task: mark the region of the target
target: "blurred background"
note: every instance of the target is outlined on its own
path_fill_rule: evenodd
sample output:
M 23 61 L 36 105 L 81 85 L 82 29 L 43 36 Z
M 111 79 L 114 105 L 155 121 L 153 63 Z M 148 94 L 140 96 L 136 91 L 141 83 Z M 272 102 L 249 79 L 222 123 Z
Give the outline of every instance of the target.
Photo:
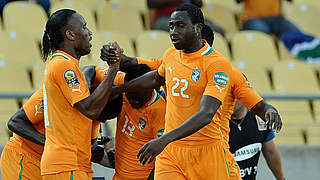
M 281 132 L 276 135 L 275 141 L 279 150 L 286 179 L 293 180 L 299 180 L 303 179 L 316 180 L 320 177 L 320 74 L 320 25 L 320 0 L 243 0 L 186 0 L 177 0 L 167 4 L 150 0 L 36 0 L 22 1 L 0 0 L 1 15 L 0 30 L 0 150 L 4 147 L 11 135 L 7 127 L 7 121 L 26 101 L 30 95 L 42 85 L 44 65 L 41 58 L 41 41 L 47 19 L 55 11 L 64 8 L 74 9 L 84 17 L 93 35 L 91 54 L 83 57 L 80 62 L 80 66 L 91 65 L 107 65 L 99 59 L 101 46 L 108 41 L 116 40 L 124 50 L 125 55 L 149 58 L 161 58 L 166 49 L 172 46 L 167 30 L 167 21 L 170 14 L 175 7 L 183 3 L 193 3 L 201 7 L 206 18 L 206 22 L 215 32 L 214 48 L 226 56 L 232 64 L 244 73 L 256 91 L 280 111 L 284 125 Z M 267 180 L 274 178 L 261 157 L 258 169 L 258 179 Z M 94 164 L 95 176 L 104 176 L 111 180 L 113 171 Z M 106 126 L 105 134 L 114 135 L 115 131 L 115 123 L 113 119 Z

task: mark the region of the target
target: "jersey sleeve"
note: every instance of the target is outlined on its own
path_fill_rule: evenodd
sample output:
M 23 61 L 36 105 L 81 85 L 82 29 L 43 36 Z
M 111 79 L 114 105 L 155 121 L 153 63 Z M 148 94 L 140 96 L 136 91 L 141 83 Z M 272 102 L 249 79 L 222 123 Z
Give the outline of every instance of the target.
M 44 121 L 44 111 L 43 96 L 43 92 L 41 87 L 40 89 L 35 92 L 28 100 L 23 106 L 23 108 L 29 120 L 32 124 L 36 124 L 42 121 Z
M 108 68 L 107 68 L 103 66 L 98 66 L 95 68 L 96 74 L 95 81 L 93 85 L 94 86 L 98 86 L 104 79 L 108 71 Z M 118 72 L 114 80 L 114 85 L 119 85 L 124 83 L 124 81 L 125 73 L 118 71 Z
M 100 126 L 100 122 L 98 121 L 93 120 L 92 123 L 92 128 L 91 139 L 96 139 L 98 137 L 99 133 Z
M 258 94 L 252 87 L 249 83 L 245 76 L 238 70 L 234 68 L 233 67 L 232 73 L 232 77 L 235 81 L 235 87 L 233 93 L 234 93 L 234 97 L 242 102 L 249 110 L 259 102 L 264 99 L 262 97 L 258 95 Z
M 153 104 L 155 105 L 152 109 L 152 113 L 151 111 L 152 116 L 151 121 L 152 119 L 152 129 L 154 137 L 154 138 L 158 138 L 158 137 L 162 136 L 162 135 L 164 131 L 165 118 L 166 106 L 164 99 L 161 96 L 157 104 Z
M 229 81 L 231 77 L 231 64 L 229 63 L 227 59 L 220 57 L 222 58 L 217 59 L 209 64 L 208 64 L 206 68 L 207 84 L 204 92 L 203 95 L 214 97 L 221 101 L 221 103 L 223 102 L 225 94 L 229 85 Z
M 64 96 L 73 107 L 75 103 L 76 103 L 90 96 L 90 94 L 88 86 L 84 76 L 80 69 L 70 62 L 66 61 L 60 61 L 58 60 L 54 65 L 52 75 L 53 81 L 57 84 L 61 91 Z
M 263 142 L 264 143 L 268 142 L 276 137 L 275 136 L 275 135 L 272 129 L 267 131 L 269 131 L 269 132 L 267 136 Z
M 137 60 L 138 64 L 146 64 L 151 70 L 155 70 L 159 68 L 162 63 L 162 59 L 155 59 L 151 60 L 142 58 L 141 57 L 137 57 Z

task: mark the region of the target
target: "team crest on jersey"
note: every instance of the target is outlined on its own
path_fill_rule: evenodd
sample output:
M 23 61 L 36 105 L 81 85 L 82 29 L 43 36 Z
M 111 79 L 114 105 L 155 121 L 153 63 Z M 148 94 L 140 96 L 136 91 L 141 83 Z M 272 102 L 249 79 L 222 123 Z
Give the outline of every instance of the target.
M 75 72 L 74 71 L 69 69 L 70 70 L 66 70 L 64 74 L 64 78 L 69 88 L 71 88 L 79 85 L 80 83 Z
M 164 128 L 160 129 L 157 133 L 157 137 L 161 137 L 162 136 L 164 132 Z
M 194 69 L 192 73 L 192 80 L 196 82 L 197 81 L 200 79 L 201 72 L 202 71 L 198 69 Z
M 139 125 L 138 126 L 140 130 L 146 129 L 145 128 L 146 126 L 146 122 L 143 118 L 139 118 Z
M 256 122 L 257 120 L 258 129 L 259 131 L 263 131 L 267 130 L 267 125 L 260 117 L 256 115 Z
M 40 100 L 38 103 L 39 108 L 42 110 L 44 110 L 44 104 L 43 100 Z
M 229 81 L 229 78 L 226 72 L 220 71 L 218 73 L 217 71 L 214 75 L 214 79 L 215 83 L 221 86 L 227 86 Z

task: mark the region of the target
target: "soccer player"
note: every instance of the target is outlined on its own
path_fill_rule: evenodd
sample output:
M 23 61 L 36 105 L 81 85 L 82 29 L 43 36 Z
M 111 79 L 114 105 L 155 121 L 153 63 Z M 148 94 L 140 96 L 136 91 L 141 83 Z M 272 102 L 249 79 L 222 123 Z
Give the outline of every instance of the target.
M 156 90 L 152 90 L 148 91 L 144 91 L 131 93 L 125 93 L 123 96 L 123 105 L 121 113 L 117 118 L 116 143 L 116 161 L 115 174 L 113 178 L 114 180 L 122 179 L 124 180 L 153 179 L 154 162 L 145 166 L 141 165 L 136 157 L 136 155 L 139 150 L 145 143 L 162 135 L 164 128 L 165 109 L 166 107 L 164 99 L 159 94 Z M 138 77 L 150 71 L 150 69 L 147 65 L 141 64 L 135 64 L 126 69 L 126 73 L 121 73 L 117 76 L 124 78 L 117 78 L 114 82 L 115 85 L 122 84 Z M 91 76 L 91 79 L 95 79 L 94 85 L 98 84 L 105 77 L 105 73 L 109 69 L 101 66 L 93 67 L 95 69 L 95 73 L 85 73 L 86 77 Z
M 8 124 L 9 129 L 14 133 L 6 145 L 1 156 L 1 172 L 3 179 L 24 179 L 41 180 L 40 166 L 40 162 L 43 151 L 43 147 L 45 142 L 45 138 L 44 115 L 43 111 L 44 107 L 43 102 L 43 90 L 41 88 L 33 94 L 18 112 L 17 112 L 9 119 Z M 92 121 L 92 143 L 95 143 L 98 133 L 100 122 L 96 121 Z M 111 164 L 108 162 L 102 161 L 103 156 L 108 157 L 103 151 L 99 154 L 92 153 L 93 160 L 94 158 L 97 163 L 104 165 Z M 106 152 L 111 150 L 113 148 L 106 148 Z M 109 142 L 105 145 L 108 145 L 112 142 Z M 93 146 L 94 149 L 96 146 Z
M 109 70 L 106 77 L 91 95 L 84 76 L 79 67 L 79 61 L 82 56 L 90 53 L 91 46 L 90 42 L 92 33 L 86 26 L 86 22 L 81 15 L 70 9 L 62 9 L 52 14 L 46 24 L 45 31 L 43 38 L 43 50 L 44 60 L 46 61 L 49 54 L 53 53 L 46 65 L 43 88 L 44 104 L 44 111 L 46 135 L 46 140 L 43 153 L 41 160 L 41 175 L 44 180 L 69 179 L 74 179 L 87 180 L 92 179 L 92 172 L 90 159 L 91 155 L 91 138 L 92 120 L 100 120 L 99 116 L 107 103 L 110 95 L 113 81 L 119 68 L 120 56 L 122 52 L 116 43 L 110 44 L 110 47 L 114 47 L 115 57 L 109 59 L 105 56 L 106 51 L 104 46 L 101 50 L 101 54 L 100 58 L 109 64 Z
M 273 140 L 275 136 L 272 130 L 273 129 L 269 129 L 265 122 L 260 118 L 253 113 L 248 111 L 244 105 L 237 99 L 234 111 L 231 117 L 230 130 L 230 138 L 229 142 L 230 146 L 230 150 L 233 154 L 236 160 L 240 167 L 240 173 L 243 180 L 254 180 L 256 179 L 258 160 L 259 160 L 260 152 L 262 151 L 268 165 L 277 180 L 284 180 L 284 178 L 279 153 Z
M 167 89 L 167 104 L 165 122 L 165 134 L 159 138 L 152 140 L 146 144 L 139 150 L 138 155 L 142 164 L 149 163 L 159 154 L 156 161 L 155 172 L 155 179 L 228 179 L 228 166 L 226 162 L 221 133 L 220 129 L 219 108 L 223 102 L 226 90 L 228 86 L 231 75 L 231 66 L 228 60 L 222 55 L 211 48 L 201 37 L 201 31 L 204 22 L 201 10 L 196 6 L 189 4 L 185 4 L 177 7 L 171 15 L 169 22 L 170 32 L 170 37 L 175 48 L 168 49 L 164 55 L 162 63 L 158 70 L 146 74 L 136 79 L 118 87 L 114 90 L 121 91 L 132 92 L 142 90 L 153 89 L 165 84 Z M 115 53 L 109 50 L 109 56 L 113 58 Z

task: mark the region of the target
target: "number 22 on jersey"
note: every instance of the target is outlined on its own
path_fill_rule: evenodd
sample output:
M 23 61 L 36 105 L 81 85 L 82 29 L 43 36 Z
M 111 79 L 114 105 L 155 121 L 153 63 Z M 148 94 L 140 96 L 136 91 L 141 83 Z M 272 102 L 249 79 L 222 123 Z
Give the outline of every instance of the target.
M 188 87 L 188 81 L 185 79 L 180 79 L 182 80 L 178 79 L 180 78 L 174 77 L 173 76 L 172 81 L 176 82 L 175 83 L 172 87 L 171 92 L 172 90 L 172 95 L 175 96 L 180 96 L 184 98 L 189 98 L 189 95 L 185 94 L 184 92 Z M 179 86 L 181 84 L 183 86 L 180 91 L 180 92 L 176 90 Z

